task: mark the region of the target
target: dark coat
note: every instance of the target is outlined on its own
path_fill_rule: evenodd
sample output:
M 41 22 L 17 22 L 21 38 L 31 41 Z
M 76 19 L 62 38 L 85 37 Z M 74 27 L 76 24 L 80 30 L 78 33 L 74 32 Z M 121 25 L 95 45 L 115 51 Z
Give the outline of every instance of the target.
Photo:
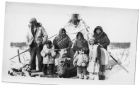
M 94 33 L 93 37 L 95 38 L 95 42 L 93 43 L 98 44 L 98 43 L 100 44 L 104 47 L 103 48 L 107 49 L 107 47 L 110 43 L 110 41 L 108 37 L 104 31 L 103 31 L 102 27 L 98 26 L 97 26 L 94 31 Z M 101 33 L 99 34 L 96 33 L 96 30 L 99 29 L 101 30 Z
M 73 50 L 75 51 L 79 51 L 83 50 L 85 54 L 89 54 L 89 48 L 87 40 L 85 39 L 84 38 L 81 32 L 79 33 L 78 32 L 76 39 L 74 43 Z M 78 39 L 78 35 L 80 34 L 82 37 L 82 39 Z

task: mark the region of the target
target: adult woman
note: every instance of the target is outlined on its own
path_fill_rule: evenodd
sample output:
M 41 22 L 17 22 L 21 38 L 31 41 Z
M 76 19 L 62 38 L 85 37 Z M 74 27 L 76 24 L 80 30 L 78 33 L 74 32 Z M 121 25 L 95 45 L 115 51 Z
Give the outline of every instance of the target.
M 70 64 L 71 63 L 67 63 L 67 65 L 65 65 L 65 67 L 61 66 L 59 64 L 59 60 L 63 60 L 62 57 L 64 55 L 62 54 L 66 54 L 65 57 L 63 57 L 64 58 L 68 57 L 66 58 L 68 58 L 72 57 L 70 55 L 70 51 L 72 44 L 72 42 L 69 37 L 66 33 L 66 30 L 63 28 L 61 28 L 59 32 L 59 35 L 55 37 L 55 39 L 53 41 L 54 48 L 57 49 L 56 53 L 57 55 L 55 61 L 55 63 L 57 67 L 58 74 L 59 74 L 61 75 L 58 75 L 62 77 L 66 75 L 64 74 L 68 75 L 66 73 L 68 72 L 66 70 L 68 69 L 64 69 L 66 68 L 64 67 L 68 68 Z M 62 53 L 58 53 L 60 52 L 57 50 L 61 50 L 64 49 L 64 52 L 62 50 Z M 61 59 L 60 57 L 61 55 Z
M 55 49 L 66 49 L 64 50 L 69 51 L 72 45 L 72 42 L 69 37 L 66 33 L 66 30 L 63 28 L 61 28 L 59 32 L 59 35 L 55 37 L 54 41 L 53 39 L 53 44 Z
M 103 57 L 101 53 L 102 53 L 101 50 L 102 52 L 101 48 L 103 48 L 107 50 L 107 47 L 110 43 L 110 41 L 108 37 L 104 31 L 103 30 L 101 26 L 97 26 L 94 30 L 94 35 L 93 36 L 95 40 L 94 39 L 94 44 L 98 44 L 99 45 L 97 49 L 97 62 L 98 60 L 100 65 L 99 72 L 99 80 L 104 80 L 105 78 L 105 73 L 104 75 L 105 71 L 105 66 L 106 64 L 105 63 L 107 59 L 104 59 L 107 57 Z
M 104 48 L 107 50 L 107 47 L 110 43 L 110 41 L 107 35 L 103 30 L 101 26 L 97 26 L 94 30 L 94 35 L 93 36 L 95 39 L 94 44 L 99 44 Z

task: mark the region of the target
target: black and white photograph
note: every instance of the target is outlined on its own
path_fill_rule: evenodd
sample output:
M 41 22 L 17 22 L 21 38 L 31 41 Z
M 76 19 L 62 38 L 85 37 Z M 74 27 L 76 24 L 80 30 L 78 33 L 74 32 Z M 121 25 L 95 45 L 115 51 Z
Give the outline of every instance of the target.
M 81 83 L 86 84 L 88 83 L 98 85 L 134 85 L 135 78 L 136 60 L 136 54 L 137 38 L 139 10 L 137 9 L 110 8 L 100 7 L 81 6 L 67 5 L 45 4 L 30 3 L 11 2 L 5 2 L 5 12 L 4 35 L 4 43 L 2 77 L 2 81 L 13 82 L 29 83 L 42 84 L 59 84 L 59 82 L 67 83 L 69 80 L 69 84 L 81 82 Z

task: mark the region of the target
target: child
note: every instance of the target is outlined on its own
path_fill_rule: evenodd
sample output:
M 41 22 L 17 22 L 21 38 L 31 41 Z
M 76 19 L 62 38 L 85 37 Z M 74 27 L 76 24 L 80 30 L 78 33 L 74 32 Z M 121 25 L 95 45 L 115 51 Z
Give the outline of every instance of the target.
M 73 48 L 75 52 L 74 61 L 73 60 L 74 67 L 76 63 L 77 65 L 77 75 L 79 78 L 83 78 L 84 76 L 84 79 L 87 79 L 87 67 L 88 61 L 89 49 L 87 40 L 85 40 L 83 34 L 80 32 L 78 32 L 76 38 L 76 40 L 74 44 Z
M 88 57 L 86 53 L 85 55 L 83 51 L 79 51 L 79 53 L 75 58 L 73 62 L 73 65 L 76 66 L 77 64 L 77 76 L 81 79 L 87 79 L 87 69 Z
M 54 58 L 56 54 L 54 51 L 52 44 L 52 43 L 49 39 L 44 46 L 42 52 L 41 50 L 41 54 L 43 57 L 43 71 L 44 75 L 47 75 L 48 72 L 51 76 L 53 74 L 54 70 L 54 65 L 55 61 L 54 63 Z
M 97 75 L 99 71 L 99 63 L 97 61 L 97 49 L 98 45 L 94 45 L 94 39 L 92 36 L 91 39 L 89 41 L 89 46 L 90 44 L 89 49 L 90 49 L 89 56 L 89 63 L 87 69 L 87 70 L 89 73 L 89 79 L 93 80 L 94 78 L 94 77 L 98 77 L 98 75 Z M 97 76 L 95 76 L 95 75 L 96 75 Z

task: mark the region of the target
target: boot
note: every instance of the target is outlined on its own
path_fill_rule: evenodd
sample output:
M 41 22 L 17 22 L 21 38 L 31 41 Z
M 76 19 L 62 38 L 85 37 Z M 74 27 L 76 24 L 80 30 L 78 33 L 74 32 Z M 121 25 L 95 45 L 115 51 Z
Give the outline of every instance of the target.
M 87 80 L 88 76 L 87 78 L 87 75 L 84 75 L 84 79 Z
M 101 80 L 101 78 L 102 72 L 99 72 L 98 75 L 99 80 Z
M 84 74 L 81 74 L 81 79 L 84 79 Z
M 102 65 L 102 70 L 103 68 L 102 73 L 101 79 L 104 80 L 105 80 L 105 65 Z
M 101 78 L 103 80 L 105 80 L 105 76 L 103 74 Z
M 98 80 L 99 78 L 98 73 L 95 73 L 93 77 L 95 79 L 93 80 Z
M 81 74 L 77 74 L 78 78 L 81 79 L 82 78 Z
M 99 80 L 102 80 L 102 76 L 100 75 L 98 75 Z
M 105 80 L 105 72 L 102 72 L 102 80 Z
M 99 80 L 105 80 L 105 75 L 104 74 L 100 74 L 99 76 Z
M 89 79 L 94 80 L 94 74 L 93 73 L 89 73 Z

